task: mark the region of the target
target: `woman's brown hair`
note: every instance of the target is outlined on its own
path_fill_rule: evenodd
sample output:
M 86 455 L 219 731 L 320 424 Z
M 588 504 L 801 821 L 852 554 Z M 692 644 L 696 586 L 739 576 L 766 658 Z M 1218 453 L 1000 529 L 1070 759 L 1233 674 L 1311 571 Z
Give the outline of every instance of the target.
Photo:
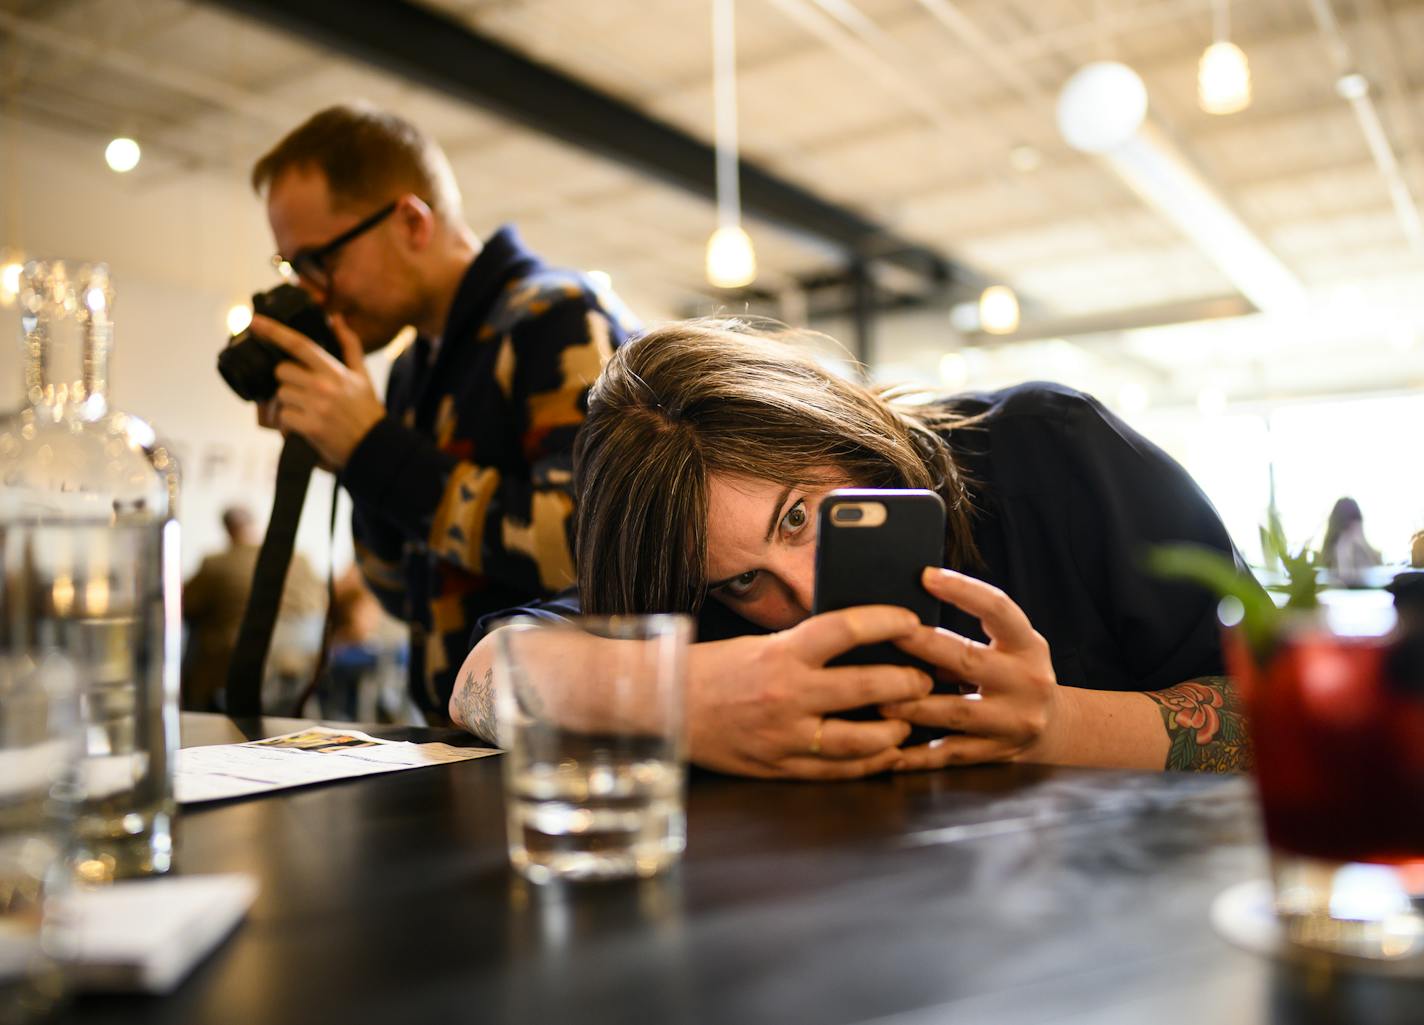
M 650 331 L 617 350 L 590 392 L 588 417 L 574 445 L 577 577 L 583 610 L 591 614 L 698 611 L 706 595 L 708 479 L 715 474 L 800 486 L 820 485 L 829 466 L 860 487 L 931 489 L 942 495 L 947 512 L 946 556 L 952 566 L 977 564 L 966 484 L 937 429 L 969 422 L 939 409 L 902 405 L 823 369 L 802 345 L 790 344 L 787 332 L 771 333 L 735 320 L 682 321 Z

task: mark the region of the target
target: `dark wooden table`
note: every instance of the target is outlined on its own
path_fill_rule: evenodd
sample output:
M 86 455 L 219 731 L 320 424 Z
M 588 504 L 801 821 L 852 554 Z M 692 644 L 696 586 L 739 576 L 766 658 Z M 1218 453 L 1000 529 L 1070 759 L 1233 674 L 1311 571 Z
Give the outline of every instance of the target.
M 689 847 L 682 867 L 664 879 L 592 886 L 533 887 L 512 874 L 506 863 L 499 759 L 492 758 L 342 782 L 186 810 L 180 821 L 178 865 L 182 873 L 245 871 L 260 877 L 261 893 L 245 924 L 170 997 L 83 997 L 62 1020 L 78 1023 L 318 1023 L 599 1022 L 830 1025 L 867 1022 L 1117 1025 L 1320 1022 L 1424 1022 L 1424 985 L 1276 963 L 1236 950 L 1213 933 L 1207 914 L 1213 897 L 1234 882 L 1265 875 L 1266 865 L 1251 791 L 1242 779 L 1004 766 L 823 785 L 769 783 L 695 774 L 689 786 Z M 184 715 L 184 745 L 244 740 L 240 728 L 222 717 Z M 374 729 L 384 737 L 469 741 L 462 733 Z M 244 723 L 247 736 L 273 735 L 299 722 Z

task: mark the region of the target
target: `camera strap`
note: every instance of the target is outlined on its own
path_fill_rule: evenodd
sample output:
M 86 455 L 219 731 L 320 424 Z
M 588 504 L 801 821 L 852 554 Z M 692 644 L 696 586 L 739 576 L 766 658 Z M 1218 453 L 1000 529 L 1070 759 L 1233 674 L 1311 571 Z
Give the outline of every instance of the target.
M 262 715 L 261 694 L 265 665 L 281 603 L 287 573 L 292 559 L 298 526 L 312 472 L 318 457 L 308 441 L 293 433 L 286 438 L 279 460 L 272 511 L 256 564 L 253 579 L 226 682 L 226 712 L 233 717 L 254 717 Z
M 324 618 L 319 651 L 306 685 L 293 703 L 291 710 L 287 713 L 289 717 L 302 718 L 307 703 L 319 687 L 325 674 L 330 655 L 337 611 L 337 599 L 335 587 L 335 556 L 334 549 L 338 504 L 338 490 L 334 488 L 331 497 L 328 531 L 328 569 L 326 585 L 327 609 Z

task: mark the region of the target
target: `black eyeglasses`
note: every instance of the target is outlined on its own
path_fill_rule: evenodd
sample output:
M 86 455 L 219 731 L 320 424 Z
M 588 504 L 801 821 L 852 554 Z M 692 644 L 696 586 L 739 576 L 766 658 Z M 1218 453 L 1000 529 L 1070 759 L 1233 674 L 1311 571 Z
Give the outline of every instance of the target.
M 301 250 L 288 261 L 279 254 L 275 254 L 272 259 L 274 267 L 285 277 L 296 275 L 312 286 L 323 291 L 329 288 L 331 280 L 329 261 L 342 247 L 380 223 L 396 209 L 400 200 L 394 200 L 346 231 L 320 246 Z

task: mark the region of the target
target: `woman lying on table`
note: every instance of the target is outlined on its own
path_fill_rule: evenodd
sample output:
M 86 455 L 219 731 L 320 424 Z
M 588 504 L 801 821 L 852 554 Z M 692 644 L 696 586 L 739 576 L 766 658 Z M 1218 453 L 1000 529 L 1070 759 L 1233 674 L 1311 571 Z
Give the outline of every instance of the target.
M 1178 464 L 1083 393 L 1052 384 L 1030 384 L 926 404 L 907 404 L 836 377 L 799 347 L 733 322 L 703 320 L 656 329 L 616 351 L 589 395 L 589 414 L 575 448 L 578 592 L 539 607 L 540 614 L 690 612 L 699 618 L 686 693 L 691 760 L 708 768 L 747 775 L 830 778 L 1008 760 L 1150 769 L 1236 771 L 1248 758 L 1239 700 L 1222 670 L 1212 597 L 1194 586 L 1156 579 L 1143 568 L 1144 553 L 1159 542 L 1191 540 L 1234 555 L 1230 537 L 1206 498 Z M 877 605 L 811 616 L 817 507 L 831 489 L 852 487 L 933 489 L 947 508 L 946 568 L 926 567 L 922 585 L 943 603 L 940 628 L 925 627 L 907 610 Z M 456 723 L 493 740 L 491 641 L 487 635 L 467 657 L 449 705 Z M 886 640 L 937 668 L 936 680 L 906 666 L 826 667 L 825 662 L 858 645 Z M 914 725 L 959 731 L 929 744 L 901 747 Z M 878 704 L 884 720 L 848 721 L 836 712 Z

